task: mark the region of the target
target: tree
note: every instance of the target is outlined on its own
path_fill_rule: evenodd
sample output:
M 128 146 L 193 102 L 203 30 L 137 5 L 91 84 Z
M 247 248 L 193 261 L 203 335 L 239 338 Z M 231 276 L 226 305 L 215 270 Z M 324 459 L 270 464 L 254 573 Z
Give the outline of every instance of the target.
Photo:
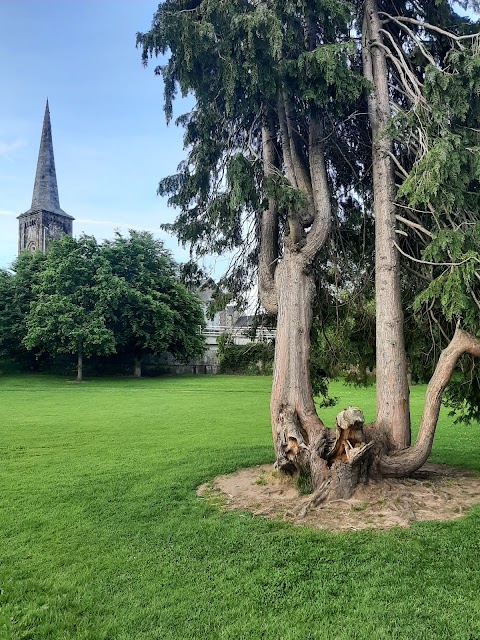
M 24 252 L 14 261 L 11 271 L 5 270 L 0 270 L 0 357 L 11 360 L 20 368 L 35 368 L 37 361 L 26 348 L 23 341 L 27 331 L 26 326 L 26 320 L 33 297 L 33 288 L 37 282 L 44 263 L 44 255 L 40 252 Z
M 415 276 L 407 278 L 410 298 L 413 291 L 419 293 L 414 308 L 418 311 L 421 302 L 434 299 L 439 285 L 432 267 L 441 266 L 441 253 L 434 254 L 438 230 L 447 227 L 450 239 L 457 238 L 457 245 L 474 218 L 480 204 L 478 193 L 478 159 L 475 155 L 473 122 L 478 121 L 478 49 L 475 44 L 479 28 L 454 13 L 449 2 L 427 2 L 417 6 L 367 0 L 364 6 L 362 43 L 365 74 L 374 88 L 369 94 L 369 115 L 373 136 L 373 189 L 375 201 L 377 341 L 377 429 L 385 428 L 398 451 L 380 464 L 382 474 L 399 475 L 411 473 L 425 462 L 431 450 L 442 394 L 462 353 L 479 354 L 478 327 L 469 321 L 468 306 L 476 305 L 471 282 L 460 285 L 451 250 L 447 250 L 457 286 L 443 289 L 443 303 L 437 306 L 438 314 L 433 314 L 433 303 L 429 307 L 429 315 L 440 329 L 438 342 L 446 347 L 433 371 L 425 399 L 425 410 L 416 444 L 409 450 L 410 436 L 401 296 L 400 252 L 411 261 L 405 268 Z M 451 305 L 458 297 L 469 303 L 451 313 Z M 404 251 L 395 236 L 398 232 L 407 238 L 404 244 L 413 255 Z M 467 398 L 463 396 L 469 406 L 478 405 L 478 398 Z M 419 238 L 412 241 L 408 234 L 413 230 Z M 435 258 L 430 264 L 424 263 L 429 256 Z M 402 222 L 403 230 L 396 229 L 397 222 Z M 439 151 L 443 156 L 441 170 Z M 430 248 L 423 250 L 432 238 Z
M 272 430 L 278 467 L 285 471 L 306 468 L 319 486 L 325 478 L 326 465 L 322 455 L 329 435 L 316 413 L 312 396 L 309 368 L 310 334 L 315 287 L 313 264 L 324 246 L 332 223 L 331 192 L 326 163 L 339 167 L 338 150 L 349 146 L 348 129 L 343 124 L 344 114 L 362 93 L 365 87 L 349 34 L 350 7 L 343 2 L 333 3 L 327 15 L 321 2 L 314 2 L 295 10 L 296 2 L 287 2 L 283 8 L 271 3 L 166 2 L 160 6 L 150 33 L 139 36 L 146 61 L 150 53 L 172 52 L 168 62 L 160 71 L 165 81 L 167 118 L 171 116 L 171 103 L 178 83 L 182 90 L 195 92 L 197 107 L 181 121 L 186 125 L 185 144 L 190 147 L 189 156 L 178 174 L 161 182 L 159 192 L 172 194 L 170 202 L 182 208 L 173 228 L 182 241 L 190 241 L 199 252 L 222 251 L 243 245 L 245 228 L 252 223 L 256 229 L 255 244 L 251 249 L 252 259 L 258 258 L 260 300 L 267 312 L 278 316 L 274 378 L 271 400 Z
M 409 391 L 403 329 L 403 314 L 399 267 L 400 257 L 395 246 L 396 209 L 395 205 L 396 193 L 393 161 L 392 157 L 393 145 L 391 138 L 385 134 L 391 118 L 389 76 L 385 52 L 382 48 L 382 27 L 377 8 L 377 0 L 366 0 L 364 7 L 362 31 L 363 73 L 373 87 L 368 93 L 368 109 L 372 135 L 372 176 L 374 199 L 373 205 L 375 220 L 375 247 L 376 251 L 375 270 L 376 328 L 376 368 L 377 374 L 376 397 L 376 426 L 389 429 L 395 448 L 402 449 L 410 445 Z
M 119 279 L 113 274 L 110 266 L 94 237 L 82 235 L 78 240 L 65 236 L 52 244 L 45 256 L 44 263 L 37 282 L 33 287 L 33 298 L 26 321 L 27 331 L 24 342 L 28 349 L 38 352 L 77 354 L 77 381 L 82 381 L 83 373 L 83 358 L 94 355 L 107 355 L 115 352 L 115 337 L 110 323 L 119 297 L 120 287 Z
M 14 328 L 16 323 L 17 318 L 16 309 L 14 303 L 15 294 L 14 283 L 14 278 L 11 272 L 2 269 L 0 272 L 0 358 L 11 357 L 14 350 L 15 340 L 15 332 Z
M 160 240 L 155 240 L 151 234 L 146 232 L 131 231 L 127 239 L 117 232 L 114 240 L 105 242 L 101 250 L 109 263 L 113 274 L 120 282 L 119 295 L 114 314 L 114 332 L 118 351 L 130 354 L 134 360 L 134 375 L 141 378 L 143 354 L 149 353 L 157 355 L 165 351 L 170 351 L 179 359 L 188 360 L 202 354 L 204 350 L 204 341 L 201 331 L 204 320 L 199 299 L 193 292 L 189 292 L 179 281 L 176 265 Z
M 170 202 L 181 210 L 171 229 L 200 254 L 243 247 L 244 262 L 233 271 L 237 282 L 248 283 L 248 267 L 257 266 L 260 299 L 267 312 L 277 316 L 277 335 L 271 404 L 272 432 L 278 469 L 291 473 L 308 472 L 316 491 L 315 500 L 350 495 L 362 475 L 392 475 L 406 473 L 421 465 L 427 448 L 422 438 L 410 449 L 407 372 L 404 344 L 400 265 L 395 234 L 397 189 L 393 178 L 401 155 L 407 156 L 404 191 L 407 198 L 408 177 L 422 159 L 400 142 L 393 142 L 389 129 L 398 124 L 405 136 L 408 125 L 391 110 L 391 95 L 405 105 L 418 96 L 409 119 L 420 117 L 418 105 L 425 105 L 423 81 L 428 85 L 431 60 L 445 73 L 445 53 L 434 36 L 426 43 L 410 29 L 414 37 L 399 26 L 404 18 L 416 20 L 420 31 L 426 27 L 417 7 L 409 4 L 400 8 L 401 18 L 388 27 L 373 0 L 357 8 L 352 2 L 287 2 L 188 0 L 167 0 L 158 8 L 150 32 L 138 35 L 145 65 L 151 55 L 169 54 L 166 63 L 155 70 L 165 81 L 165 113 L 170 120 L 176 90 L 193 93 L 197 102 L 192 112 L 177 121 L 185 127 L 184 143 L 189 155 L 176 174 L 161 181 L 158 193 L 170 195 Z M 377 243 L 376 248 L 377 359 L 379 367 L 378 425 L 364 429 L 362 411 L 353 408 L 338 414 L 336 432 L 325 428 L 314 408 L 309 369 L 310 343 L 316 274 L 335 266 L 327 248 L 332 227 L 340 228 L 367 204 L 373 193 Z M 423 424 L 435 423 L 445 382 L 441 369 L 450 374 L 461 352 L 480 353 L 479 342 L 458 329 L 452 349 L 444 351 L 429 387 Z M 372 134 L 373 181 L 363 193 L 358 189 L 368 176 L 369 155 L 360 132 L 366 98 Z M 363 29 L 363 49 L 360 53 L 352 28 L 356 21 Z M 433 13 L 441 3 L 435 1 L 429 8 Z M 424 57 L 415 65 L 418 52 Z

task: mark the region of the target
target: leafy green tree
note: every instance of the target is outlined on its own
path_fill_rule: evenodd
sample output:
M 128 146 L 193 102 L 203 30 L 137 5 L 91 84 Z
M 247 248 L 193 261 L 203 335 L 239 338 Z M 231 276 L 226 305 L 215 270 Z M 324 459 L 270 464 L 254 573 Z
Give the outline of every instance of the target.
M 169 305 L 173 313 L 174 323 L 174 332 L 172 336 L 167 350 L 180 361 L 187 362 L 191 359 L 203 354 L 205 350 L 205 341 L 202 332 L 202 330 L 205 325 L 205 320 L 201 304 L 198 296 L 190 291 L 179 281 L 174 281 L 169 292 Z
M 11 271 L 5 270 L 0 270 L 0 357 L 12 361 L 19 369 L 34 369 L 38 363 L 36 358 L 26 348 L 23 341 L 27 331 L 26 320 L 33 297 L 33 287 L 37 282 L 44 263 L 44 255 L 40 252 L 22 252 L 13 264 Z
M 94 355 L 107 355 L 115 352 L 115 338 L 111 323 L 121 289 L 119 278 L 113 275 L 111 266 L 93 237 L 83 235 L 77 240 L 67 236 L 51 244 L 45 256 L 42 270 L 39 274 L 38 281 L 33 287 L 33 297 L 26 321 L 27 330 L 24 342 L 27 348 L 39 353 L 65 353 L 77 355 L 77 381 L 81 381 L 83 374 L 83 358 Z
M 14 277 L 11 272 L 2 269 L 0 272 L 0 358 L 8 358 L 12 357 L 18 338 L 15 331 L 15 327 L 18 317 L 15 306 L 15 298 Z
M 130 354 L 134 360 L 134 376 L 141 377 L 142 357 L 148 353 L 158 355 L 168 350 L 180 360 L 186 361 L 203 353 L 205 347 L 201 329 L 204 324 L 203 315 L 199 299 L 180 282 L 177 266 L 161 241 L 153 238 L 152 234 L 146 232 L 130 231 L 129 237 L 123 237 L 119 232 L 113 241 L 105 242 L 101 251 L 109 263 L 113 274 L 120 282 L 119 295 L 115 310 L 113 328 L 118 351 Z

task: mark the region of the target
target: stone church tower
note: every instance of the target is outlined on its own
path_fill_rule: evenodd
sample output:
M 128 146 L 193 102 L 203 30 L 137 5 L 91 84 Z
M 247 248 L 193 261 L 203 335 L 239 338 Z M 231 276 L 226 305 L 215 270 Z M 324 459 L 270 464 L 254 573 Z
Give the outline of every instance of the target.
M 60 207 L 56 175 L 51 128 L 48 100 L 47 99 L 43 125 L 31 208 L 19 216 L 19 252 L 26 250 L 32 251 L 39 250 L 45 252 L 48 247 L 49 241 L 60 238 L 64 234 L 72 235 L 72 223 L 74 218 L 63 211 Z

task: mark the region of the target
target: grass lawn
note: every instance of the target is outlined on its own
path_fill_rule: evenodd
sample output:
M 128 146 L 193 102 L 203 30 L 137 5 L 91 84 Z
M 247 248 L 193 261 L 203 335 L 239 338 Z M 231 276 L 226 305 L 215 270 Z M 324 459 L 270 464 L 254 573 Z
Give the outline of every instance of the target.
M 60 378 L 38 376 L 0 377 L 0 639 L 96 640 L 187 639 L 278 640 L 341 639 L 480 639 L 480 508 L 476 507 L 464 518 L 448 523 L 417 523 L 409 529 L 342 534 L 324 533 L 258 518 L 239 512 L 222 513 L 195 496 L 195 486 L 220 473 L 272 460 L 268 409 L 270 378 L 249 377 L 188 377 L 140 380 L 100 379 L 77 385 Z M 480 456 L 477 449 L 478 427 L 454 427 L 445 413 L 440 424 L 432 460 L 468 466 L 480 470 Z M 320 414 L 330 423 L 339 410 L 350 404 L 363 408 L 367 421 L 373 418 L 374 389 L 358 390 L 335 383 L 331 392 L 340 398 L 339 405 Z M 424 388 L 412 389 L 413 421 L 418 424 Z

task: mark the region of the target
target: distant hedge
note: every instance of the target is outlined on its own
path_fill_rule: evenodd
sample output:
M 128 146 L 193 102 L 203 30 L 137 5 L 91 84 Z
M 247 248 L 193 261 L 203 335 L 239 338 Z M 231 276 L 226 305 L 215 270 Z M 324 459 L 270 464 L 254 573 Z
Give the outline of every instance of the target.
M 248 374 L 253 375 L 263 374 L 267 375 L 272 373 L 274 353 L 274 342 L 264 342 L 250 343 L 243 345 L 237 345 L 233 343 L 228 335 L 225 334 L 218 339 L 219 346 L 218 355 L 220 372 L 230 374 Z

